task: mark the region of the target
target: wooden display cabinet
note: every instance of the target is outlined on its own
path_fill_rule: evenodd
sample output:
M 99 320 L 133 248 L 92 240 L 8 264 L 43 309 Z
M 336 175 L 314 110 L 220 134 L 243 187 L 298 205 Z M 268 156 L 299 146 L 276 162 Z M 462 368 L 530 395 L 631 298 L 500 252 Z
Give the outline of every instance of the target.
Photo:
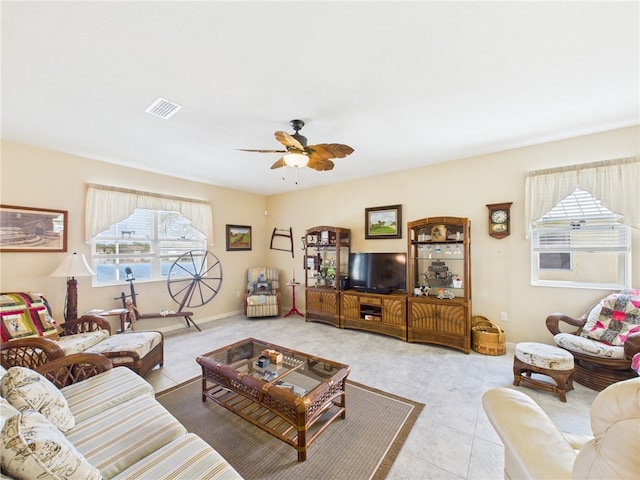
M 432 217 L 408 222 L 408 285 L 410 289 L 407 312 L 407 338 L 409 342 L 433 343 L 457 349 L 469 354 L 471 347 L 471 283 L 470 260 L 470 223 L 467 218 L 453 217 Z
M 351 234 L 349 229 L 327 226 L 319 226 L 305 230 L 305 256 L 304 260 L 305 276 L 305 313 L 306 321 L 315 321 L 329 324 L 341 328 L 339 291 L 342 277 L 348 277 L 348 268 Z
M 341 300 L 340 315 L 343 328 L 359 329 L 386 335 L 406 341 L 407 337 L 406 308 L 407 299 L 405 294 L 392 294 L 384 295 L 369 293 L 357 292 L 353 290 L 342 291 L 340 295 Z

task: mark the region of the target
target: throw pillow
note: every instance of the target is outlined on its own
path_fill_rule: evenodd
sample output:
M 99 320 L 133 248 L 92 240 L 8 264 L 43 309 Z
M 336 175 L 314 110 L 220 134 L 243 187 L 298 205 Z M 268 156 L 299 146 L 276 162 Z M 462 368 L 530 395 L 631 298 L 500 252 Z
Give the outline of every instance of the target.
M 34 409 L 43 415 L 52 423 L 63 432 L 72 428 L 76 423 L 67 401 L 59 389 L 44 376 L 33 370 L 23 367 L 16 366 L 10 368 L 2 379 L 1 391 L 3 396 L 16 408 L 21 411 L 28 409 Z
M 30 408 L 8 419 L 1 431 L 1 470 L 17 480 L 41 478 L 98 480 L 102 478 L 100 471 L 88 463 L 84 457 L 60 431 L 41 414 Z
M 6 421 L 6 420 L 19 413 L 19 411 L 14 407 L 4 398 L 0 397 L 0 429 Z
M 255 284 L 255 288 L 253 293 L 256 295 L 267 294 L 271 294 L 271 288 L 270 283 L 266 282 L 259 282 Z
M 0 304 L 1 334 L 3 343 L 10 339 L 21 338 L 38 335 L 37 329 L 32 319 L 27 307 L 21 299 L 17 299 L 13 296 L 8 294 L 2 294 L 0 297 Z
M 584 336 L 615 346 L 622 346 L 630 334 L 640 332 L 640 290 L 624 290 L 623 291 L 609 295 L 598 304 L 589 314 L 583 330 Z
M 57 328 L 55 320 L 50 316 L 45 299 L 37 293 L 33 292 L 18 292 L 16 293 L 3 293 L 0 297 L 0 315 L 2 318 L 2 340 L 6 341 L 13 338 L 21 338 L 38 335 L 49 336 L 57 336 Z

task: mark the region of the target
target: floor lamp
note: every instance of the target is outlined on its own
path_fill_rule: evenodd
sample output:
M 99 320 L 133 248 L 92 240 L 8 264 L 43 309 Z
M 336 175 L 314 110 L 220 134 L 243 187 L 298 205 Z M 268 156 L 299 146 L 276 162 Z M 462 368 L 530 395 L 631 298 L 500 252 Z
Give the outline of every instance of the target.
M 76 277 L 88 277 L 96 274 L 90 267 L 84 255 L 79 255 L 75 253 L 66 255 L 62 262 L 50 276 L 53 277 L 67 277 L 67 289 L 65 301 L 64 315 L 65 321 L 72 320 L 78 318 L 77 303 L 77 282 Z

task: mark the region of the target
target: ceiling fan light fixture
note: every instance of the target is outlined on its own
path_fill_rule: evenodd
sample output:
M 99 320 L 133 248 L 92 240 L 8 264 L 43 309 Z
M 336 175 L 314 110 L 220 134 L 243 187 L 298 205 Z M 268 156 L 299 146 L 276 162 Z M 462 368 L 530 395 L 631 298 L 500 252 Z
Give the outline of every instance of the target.
M 296 168 L 305 167 L 308 163 L 309 159 L 306 155 L 298 153 L 287 153 L 283 157 L 285 164 L 291 167 Z

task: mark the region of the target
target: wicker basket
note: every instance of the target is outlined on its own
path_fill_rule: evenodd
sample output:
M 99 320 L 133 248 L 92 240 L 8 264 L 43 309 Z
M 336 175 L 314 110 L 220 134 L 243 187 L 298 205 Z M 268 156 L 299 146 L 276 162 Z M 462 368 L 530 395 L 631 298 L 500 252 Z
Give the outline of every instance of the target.
M 481 316 L 472 316 L 472 349 L 481 354 L 498 356 L 506 354 L 506 347 L 504 331 L 486 318 Z

